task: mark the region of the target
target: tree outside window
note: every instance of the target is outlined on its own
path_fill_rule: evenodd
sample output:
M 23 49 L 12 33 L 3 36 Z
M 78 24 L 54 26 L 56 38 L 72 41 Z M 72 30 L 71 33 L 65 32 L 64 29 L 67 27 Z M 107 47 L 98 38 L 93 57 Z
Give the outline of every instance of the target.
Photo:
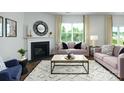
M 61 27 L 61 41 L 64 42 L 71 42 L 69 41 L 76 42 L 82 42 L 84 40 L 84 36 L 83 23 L 63 23 Z
M 124 45 L 124 27 L 120 26 L 115 26 L 117 27 L 113 27 L 112 38 L 112 44 L 116 45 L 114 44 L 123 45 Z

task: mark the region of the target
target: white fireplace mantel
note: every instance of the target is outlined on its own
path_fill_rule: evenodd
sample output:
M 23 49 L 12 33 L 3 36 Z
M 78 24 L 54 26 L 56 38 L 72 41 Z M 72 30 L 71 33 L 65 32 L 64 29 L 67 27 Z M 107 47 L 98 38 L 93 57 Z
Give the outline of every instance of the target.
M 50 46 L 49 53 L 52 54 L 52 52 L 51 52 L 55 47 L 55 42 L 54 38 L 48 37 L 26 37 L 23 39 L 25 39 L 27 43 L 27 48 L 26 46 L 27 50 L 27 54 L 28 60 L 31 60 L 31 43 L 34 42 L 42 42 L 49 41 L 49 46 L 50 44 L 49 48 Z

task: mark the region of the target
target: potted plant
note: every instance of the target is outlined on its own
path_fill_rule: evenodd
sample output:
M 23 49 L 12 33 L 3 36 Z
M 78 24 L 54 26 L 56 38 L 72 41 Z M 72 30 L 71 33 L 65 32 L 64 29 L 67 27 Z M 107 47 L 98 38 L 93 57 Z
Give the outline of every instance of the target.
M 24 58 L 25 56 L 26 50 L 21 48 L 21 49 L 18 50 L 18 52 L 21 56 L 21 58 Z

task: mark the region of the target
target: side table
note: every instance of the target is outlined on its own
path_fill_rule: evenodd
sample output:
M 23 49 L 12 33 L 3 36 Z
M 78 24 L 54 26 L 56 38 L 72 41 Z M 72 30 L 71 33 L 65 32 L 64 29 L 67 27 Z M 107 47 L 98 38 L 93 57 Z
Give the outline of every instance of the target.
M 95 52 L 96 52 L 97 49 L 100 49 L 100 46 L 90 46 L 89 49 L 90 47 L 89 52 L 90 50 L 90 56 L 93 57 Z
M 22 65 L 22 75 L 27 73 L 28 71 L 27 67 L 26 66 L 28 61 L 26 58 L 18 60 L 20 62 L 18 63 Z

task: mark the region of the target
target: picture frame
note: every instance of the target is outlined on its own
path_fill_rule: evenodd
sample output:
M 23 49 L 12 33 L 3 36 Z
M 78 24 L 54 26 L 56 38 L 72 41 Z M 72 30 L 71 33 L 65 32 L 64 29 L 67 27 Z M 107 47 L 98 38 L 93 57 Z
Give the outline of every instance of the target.
M 11 19 L 5 18 L 5 27 L 6 37 L 17 37 L 17 22 Z
M 4 17 L 0 16 L 0 37 L 3 37 L 3 18 Z

